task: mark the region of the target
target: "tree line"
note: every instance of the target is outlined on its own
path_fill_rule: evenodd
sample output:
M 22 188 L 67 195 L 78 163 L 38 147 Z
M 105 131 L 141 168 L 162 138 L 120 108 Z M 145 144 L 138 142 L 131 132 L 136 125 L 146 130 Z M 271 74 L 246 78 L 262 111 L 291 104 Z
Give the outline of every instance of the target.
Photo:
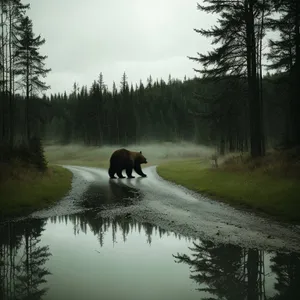
M 250 151 L 252 157 L 263 156 L 268 147 L 280 144 L 288 147 L 300 145 L 300 133 L 299 116 L 300 112 L 298 79 L 300 74 L 299 0 L 204 0 L 202 5 L 198 4 L 197 8 L 203 12 L 219 15 L 217 24 L 208 29 L 195 29 L 196 32 L 210 40 L 212 44 L 212 50 L 189 58 L 202 65 L 195 71 L 201 76 L 190 79 L 176 80 L 170 75 L 167 81 L 155 79 L 150 75 L 146 82 L 141 81 L 134 85 L 129 82 L 125 71 L 119 83 L 113 82 L 112 90 L 108 89 L 102 73 L 92 82 L 90 87 L 74 83 L 72 92 L 53 93 L 49 96 L 38 94 L 50 88 L 41 80 L 51 71 L 44 66 L 46 57 L 39 54 L 39 47 L 46 41 L 39 36 L 35 37 L 31 20 L 25 15 L 29 5 L 22 5 L 20 0 L 1 0 L 1 63 L 1 91 L 0 142 L 12 150 L 20 140 L 28 144 L 34 137 L 61 143 L 71 143 L 75 142 L 99 146 L 106 144 L 126 145 L 132 143 L 186 140 L 209 145 L 217 145 L 221 154 L 227 151 Z M 267 34 L 271 30 L 278 34 L 277 38 L 269 39 Z M 268 69 L 267 75 L 263 75 L 263 69 Z
M 47 137 L 65 142 L 78 141 L 90 145 L 139 143 L 145 141 L 171 141 L 186 140 L 218 146 L 221 154 L 227 151 L 250 151 L 252 157 L 263 156 L 266 148 L 280 144 L 287 147 L 300 145 L 299 129 L 299 85 L 297 81 L 299 77 L 299 1 L 271 0 L 205 0 L 203 5 L 198 4 L 198 10 L 219 15 L 218 24 L 209 29 L 194 30 L 212 41 L 212 45 L 218 45 L 207 53 L 198 53 L 198 57 L 188 57 L 201 64 L 200 70 L 195 69 L 201 76 L 197 78 L 180 80 L 169 77 L 167 82 L 149 77 L 146 84 L 130 85 L 124 72 L 118 87 L 114 82 L 112 91 L 108 91 L 104 82 L 102 72 L 92 84 L 89 90 L 87 86 L 79 88 L 76 83 L 72 93 L 51 95 L 50 103 L 55 107 L 50 123 L 46 125 Z M 276 39 L 269 39 L 266 34 L 273 30 L 280 36 Z M 267 74 L 263 76 L 263 68 L 267 68 Z

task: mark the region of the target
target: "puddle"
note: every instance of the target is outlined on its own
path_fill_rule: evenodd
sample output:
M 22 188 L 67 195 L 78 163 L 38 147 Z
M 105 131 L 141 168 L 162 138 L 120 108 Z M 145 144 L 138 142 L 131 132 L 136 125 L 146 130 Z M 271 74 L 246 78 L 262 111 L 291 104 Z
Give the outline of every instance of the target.
M 298 254 L 269 252 L 243 248 L 229 244 L 217 245 L 209 241 L 187 238 L 146 223 L 140 223 L 125 215 L 108 218 L 99 217 L 98 211 L 91 210 L 80 213 L 41 219 L 29 219 L 0 225 L 0 299 L 45 299 L 49 300 L 70 299 L 103 299 L 107 300 L 120 299 L 124 300 L 145 299 L 177 300 L 208 299 L 300 299 L 300 258 Z
M 227 243 L 214 243 L 199 232 L 196 239 L 174 233 L 171 226 L 162 228 L 147 222 L 145 207 L 139 208 L 143 202 L 152 207 L 159 204 L 152 214 L 166 214 L 166 221 L 172 224 L 181 217 L 185 220 L 191 218 L 190 211 L 195 210 L 193 218 L 202 220 L 200 227 L 225 227 L 224 222 L 220 225 L 217 221 L 226 218 L 226 214 L 216 217 L 216 208 L 221 209 L 216 205 L 189 198 L 182 193 L 178 195 L 176 190 L 157 188 L 157 182 L 149 176 L 147 181 L 108 181 L 102 180 L 106 173 L 85 168 L 85 182 L 75 177 L 70 194 L 53 207 L 34 213 L 31 217 L 0 224 L 0 299 L 19 300 L 31 299 L 58 300 L 100 299 L 109 300 L 168 300 L 221 299 L 228 300 L 285 300 L 300 299 L 300 255 L 295 253 L 275 252 L 246 248 Z M 177 214 L 170 214 L 171 209 L 178 209 L 182 206 L 188 208 Z M 228 218 L 235 216 L 237 221 L 246 220 L 244 216 L 239 219 L 238 212 L 233 211 Z M 244 236 L 251 233 L 249 227 L 254 221 L 248 220 Z M 72 168 L 81 174 L 82 170 Z M 236 231 L 231 231 L 227 231 L 232 235 Z

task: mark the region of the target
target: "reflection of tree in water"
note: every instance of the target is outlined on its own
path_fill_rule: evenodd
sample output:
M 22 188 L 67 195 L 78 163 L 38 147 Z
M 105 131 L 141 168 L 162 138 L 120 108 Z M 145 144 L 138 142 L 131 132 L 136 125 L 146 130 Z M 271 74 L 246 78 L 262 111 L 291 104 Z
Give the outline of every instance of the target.
M 177 263 L 184 263 L 188 264 L 191 270 L 190 278 L 197 282 L 202 287 L 198 290 L 206 292 L 210 295 L 206 299 L 254 300 L 267 299 L 265 291 L 264 252 L 253 249 L 246 250 L 234 245 L 216 245 L 211 242 L 205 241 L 199 245 L 194 243 L 194 247 L 189 249 L 193 252 L 190 257 L 185 254 L 180 254 L 174 255 Z M 277 255 L 270 261 L 273 263 L 271 267 L 272 271 L 277 274 L 278 283 L 274 285 L 280 296 L 268 299 L 300 299 L 299 294 L 299 289 L 296 283 L 300 284 L 300 274 L 299 257 L 294 254 Z
M 88 228 L 97 236 L 101 246 L 102 247 L 104 243 L 104 235 L 110 231 L 111 231 L 113 244 L 117 242 L 117 233 L 121 233 L 123 241 L 126 242 L 128 236 L 131 232 L 136 231 L 140 234 L 143 230 L 145 233 L 147 242 L 151 245 L 152 239 L 152 235 L 155 234 L 159 235 L 160 238 L 165 235 L 170 235 L 171 233 L 159 227 L 146 222 L 142 223 L 135 220 L 127 215 L 117 216 L 113 218 L 109 218 L 97 217 L 97 213 L 91 210 L 83 213 L 71 215 L 63 216 L 56 216 L 51 218 L 51 222 L 55 223 L 58 222 L 62 222 L 66 223 L 71 222 L 74 226 L 74 235 L 79 234 L 80 231 L 87 233 Z M 176 233 L 172 233 L 176 238 L 181 239 L 182 237 Z M 190 241 L 190 238 L 183 237 L 187 240 Z
M 41 299 L 48 289 L 39 286 L 46 283 L 45 276 L 51 274 L 44 266 L 45 263 L 50 255 L 49 248 L 48 246 L 38 246 L 41 234 L 46 221 L 34 219 L 34 220 L 8 223 L 4 225 L 0 226 L 0 299 Z
M 69 220 L 74 224 L 74 235 L 78 234 L 80 230 L 85 233 L 87 232 L 87 226 L 89 226 L 91 231 L 96 235 L 97 235 L 101 246 L 103 246 L 104 239 L 104 234 L 111 229 L 113 243 L 116 243 L 116 235 L 118 231 L 122 232 L 123 241 L 125 242 L 130 231 L 137 230 L 140 234 L 142 228 L 145 232 L 147 237 L 147 242 L 151 244 L 151 238 L 153 229 L 155 228 L 155 232 L 158 232 L 160 236 L 166 232 L 160 228 L 147 223 L 142 224 L 124 216 L 118 216 L 113 219 L 107 218 L 96 218 L 95 212 L 90 211 L 83 214 L 51 218 L 52 222 L 56 222 L 56 220 L 68 222 L 66 221 Z M 120 207 L 121 208 L 133 205 L 135 200 L 141 200 L 143 194 L 139 190 L 124 184 L 124 178 L 119 183 L 118 180 L 110 180 L 108 184 L 98 183 L 89 185 L 89 186 L 82 196 L 83 202 L 85 207 L 103 209 Z
M 294 253 L 290 254 L 282 253 L 277 253 L 271 260 L 273 264 L 271 266 L 271 270 L 277 275 L 276 278 L 275 289 L 279 292 L 271 299 L 281 300 L 286 299 L 293 300 L 300 299 L 300 255 Z
M 245 280 L 246 276 L 246 269 L 244 253 L 241 248 L 233 245 L 225 245 L 217 246 L 211 242 L 202 242 L 201 245 L 194 243 L 194 248 L 190 248 L 192 251 L 191 258 L 185 254 L 181 255 L 177 254 L 175 257 L 178 263 L 186 263 L 190 266 L 191 270 L 190 278 L 196 281 L 200 285 L 204 286 L 198 289 L 201 291 L 207 292 L 211 295 L 213 295 L 217 298 L 209 297 L 206 299 L 234 299 L 239 300 L 245 298 L 246 290 L 246 284 Z

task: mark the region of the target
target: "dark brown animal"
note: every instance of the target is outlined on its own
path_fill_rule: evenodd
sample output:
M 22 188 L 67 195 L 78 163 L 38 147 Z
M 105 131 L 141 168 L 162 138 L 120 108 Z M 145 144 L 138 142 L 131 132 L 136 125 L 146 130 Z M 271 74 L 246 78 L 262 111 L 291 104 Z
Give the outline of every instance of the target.
M 130 151 L 124 148 L 123 148 L 113 152 L 110 158 L 110 166 L 108 172 L 110 178 L 116 178 L 115 175 L 116 173 L 119 178 L 126 178 L 122 175 L 122 171 L 125 170 L 128 178 L 133 178 L 135 177 L 131 175 L 133 170 L 139 175 L 142 177 L 147 177 L 147 175 L 143 173 L 141 168 L 141 164 L 147 164 L 147 159 L 143 156 L 142 151 L 138 152 L 136 152 Z

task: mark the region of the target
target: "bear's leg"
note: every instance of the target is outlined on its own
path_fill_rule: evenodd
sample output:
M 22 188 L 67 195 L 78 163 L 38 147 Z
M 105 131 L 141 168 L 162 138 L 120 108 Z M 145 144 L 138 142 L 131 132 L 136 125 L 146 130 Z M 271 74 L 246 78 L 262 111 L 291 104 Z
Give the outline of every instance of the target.
M 115 173 L 112 168 L 109 168 L 108 173 L 111 179 L 116 179 L 116 178 L 115 175 L 114 177 Z
M 134 178 L 136 177 L 132 176 L 132 168 L 133 170 L 132 166 L 126 168 L 126 173 L 128 178 Z
M 147 175 L 143 173 L 140 165 L 136 164 L 134 167 L 135 172 L 142 177 L 147 177 Z
M 117 173 L 118 177 L 120 178 L 124 178 L 126 177 L 122 175 L 122 170 L 123 169 L 117 171 Z

